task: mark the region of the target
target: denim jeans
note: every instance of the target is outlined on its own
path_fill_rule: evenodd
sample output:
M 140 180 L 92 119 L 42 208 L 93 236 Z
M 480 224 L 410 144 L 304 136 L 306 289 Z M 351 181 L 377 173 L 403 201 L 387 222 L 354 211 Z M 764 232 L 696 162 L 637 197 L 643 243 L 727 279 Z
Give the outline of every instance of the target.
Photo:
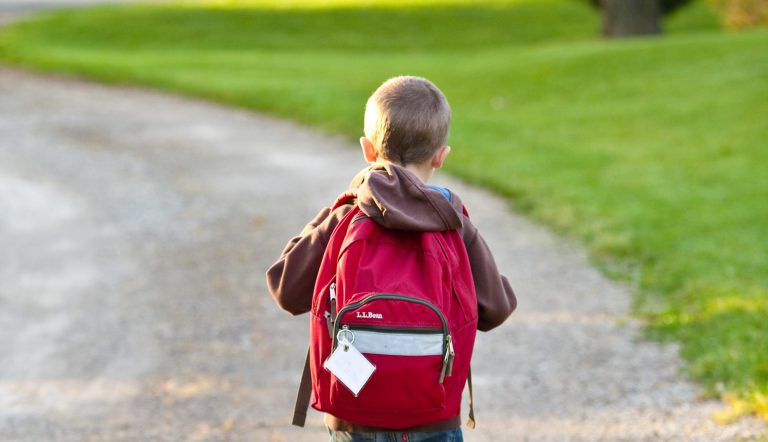
M 366 433 L 352 433 L 329 430 L 330 436 L 329 442 L 463 442 L 463 436 L 460 428 L 431 432 L 388 432 Z

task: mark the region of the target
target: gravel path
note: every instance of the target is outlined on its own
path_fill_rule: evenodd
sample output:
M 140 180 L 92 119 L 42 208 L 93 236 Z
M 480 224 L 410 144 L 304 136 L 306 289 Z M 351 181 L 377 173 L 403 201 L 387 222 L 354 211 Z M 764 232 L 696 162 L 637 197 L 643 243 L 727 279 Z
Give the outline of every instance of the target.
M 293 318 L 278 310 L 265 290 L 263 273 L 285 243 L 320 207 L 328 204 L 363 164 L 358 151 L 345 140 L 324 136 L 295 124 L 216 105 L 137 89 L 108 87 L 0 68 L 0 367 L 0 441 L 320 441 L 325 439 L 320 413 L 311 413 L 306 430 L 288 426 L 307 341 L 307 317 Z M 438 181 L 460 193 L 519 295 L 519 310 L 499 330 L 479 335 L 474 361 L 478 430 L 464 432 L 467 441 L 728 441 L 752 438 L 766 428 L 752 418 L 721 427 L 709 418 L 723 404 L 697 400 L 697 388 L 681 378 L 676 348 L 638 340 L 639 326 L 628 316 L 629 291 L 607 280 L 590 267 L 581 251 L 507 210 L 504 201 L 443 176 Z

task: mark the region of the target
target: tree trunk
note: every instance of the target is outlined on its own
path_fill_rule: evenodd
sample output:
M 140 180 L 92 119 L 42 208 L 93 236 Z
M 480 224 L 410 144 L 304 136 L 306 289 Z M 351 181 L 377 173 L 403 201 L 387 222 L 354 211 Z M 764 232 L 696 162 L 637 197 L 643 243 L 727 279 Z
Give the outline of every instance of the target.
M 661 34 L 661 12 L 659 0 L 600 0 L 603 13 L 603 35 L 607 38 L 618 38 L 630 36 Z

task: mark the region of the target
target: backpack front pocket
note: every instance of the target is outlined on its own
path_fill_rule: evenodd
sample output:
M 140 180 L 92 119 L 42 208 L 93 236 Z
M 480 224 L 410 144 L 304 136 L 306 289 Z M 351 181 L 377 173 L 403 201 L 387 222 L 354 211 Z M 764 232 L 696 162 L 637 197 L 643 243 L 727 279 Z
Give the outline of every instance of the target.
M 443 383 L 445 376 L 450 374 L 453 355 L 450 333 L 442 313 L 432 304 L 422 299 L 396 294 L 373 294 L 359 302 L 345 306 L 339 312 L 335 326 L 333 347 L 339 346 L 338 339 L 341 334 L 377 368 L 357 396 L 331 375 L 331 404 L 395 413 L 432 412 L 445 406 L 445 389 Z

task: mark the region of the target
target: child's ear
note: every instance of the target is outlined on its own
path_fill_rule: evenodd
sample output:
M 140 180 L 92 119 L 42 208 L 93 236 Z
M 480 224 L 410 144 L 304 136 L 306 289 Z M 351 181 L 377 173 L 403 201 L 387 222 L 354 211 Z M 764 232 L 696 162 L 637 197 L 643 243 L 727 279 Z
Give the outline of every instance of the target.
M 360 137 L 360 143 L 363 153 L 366 162 L 371 163 L 375 163 L 377 160 L 377 155 L 374 147 L 372 142 L 366 137 Z
M 446 145 L 438 149 L 435 153 L 432 158 L 431 163 L 432 168 L 436 169 L 440 169 L 442 167 L 445 160 L 451 150 L 450 146 Z

